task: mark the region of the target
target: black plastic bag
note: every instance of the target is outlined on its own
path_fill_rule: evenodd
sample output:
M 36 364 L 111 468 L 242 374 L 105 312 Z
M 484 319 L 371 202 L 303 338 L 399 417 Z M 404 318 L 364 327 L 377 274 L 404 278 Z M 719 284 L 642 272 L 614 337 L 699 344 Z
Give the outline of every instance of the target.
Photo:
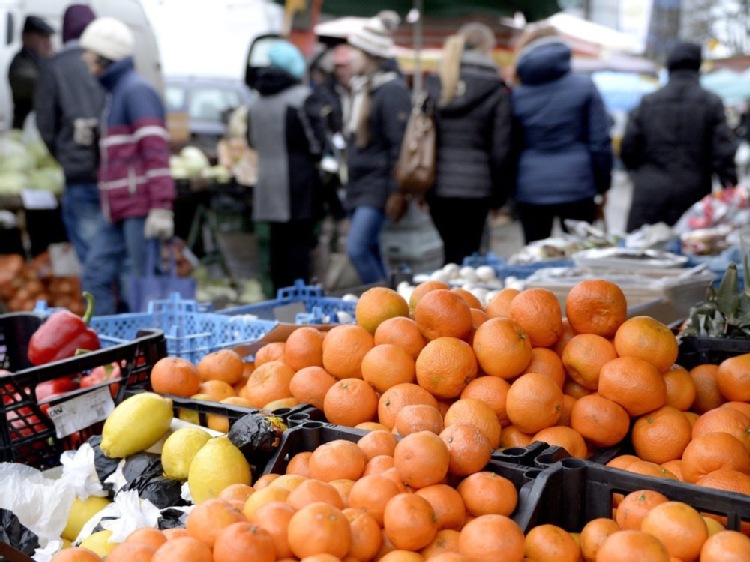
M 16 515 L 12 512 L 8 510 L 0 508 L 0 542 L 3 542 L 13 547 L 17 550 L 31 557 L 39 546 L 38 536 L 22 524 Z
M 157 508 L 162 509 L 179 506 L 189 505 L 181 496 L 182 481 L 171 479 L 161 476 L 157 476 L 141 483 L 137 489 L 139 497 L 143 500 L 148 500 Z
M 104 484 L 105 480 L 112 474 L 115 472 L 120 463 L 120 459 L 109 459 L 102 451 L 100 445 L 102 437 L 100 434 L 87 439 L 87 443 L 93 448 L 95 456 L 94 462 L 97 475 L 103 487 L 107 490 L 112 490 L 112 484 Z
M 172 508 L 168 508 L 161 511 L 157 524 L 159 529 L 161 530 L 177 528 L 185 528 L 188 513 L 180 509 Z
M 282 436 L 287 427 L 282 418 L 268 413 L 259 412 L 245 415 L 233 424 L 228 434 L 229 440 L 241 451 L 251 464 L 258 466 L 265 463 L 280 445 Z
M 163 469 L 159 455 L 144 453 L 139 453 L 127 458 L 123 468 L 123 475 L 126 481 L 123 491 L 138 489 L 147 482 L 154 478 L 163 476 Z

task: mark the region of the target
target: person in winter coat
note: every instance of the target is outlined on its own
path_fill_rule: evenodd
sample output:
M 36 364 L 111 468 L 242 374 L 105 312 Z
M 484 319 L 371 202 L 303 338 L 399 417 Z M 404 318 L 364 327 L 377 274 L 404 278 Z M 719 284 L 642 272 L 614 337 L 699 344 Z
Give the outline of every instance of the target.
M 92 76 L 82 58 L 83 50 L 78 41 L 86 26 L 96 18 L 93 10 L 86 4 L 72 4 L 64 12 L 62 30 L 63 48 L 43 65 L 36 86 L 35 104 L 36 124 L 40 134 L 51 155 L 61 164 L 65 178 L 65 188 L 62 198 L 62 217 L 67 235 L 75 250 L 80 263 L 84 264 L 87 257 L 89 242 L 94 239 L 102 220 L 97 182 L 98 148 L 97 144 L 99 120 L 104 106 L 104 91 L 96 79 Z
M 355 76 L 352 80 L 353 101 L 347 133 L 349 138 L 347 159 L 348 181 L 344 206 L 352 219 L 347 238 L 347 253 L 364 284 L 380 282 L 388 278 L 380 247 L 380 235 L 386 220 L 386 206 L 390 199 L 400 198 L 394 172 L 411 107 L 410 94 L 405 82 L 392 68 L 393 34 L 400 20 L 394 12 L 385 11 L 368 20 L 362 28 L 348 38 L 348 43 L 355 48 Z
M 597 202 L 610 188 L 613 159 L 608 116 L 600 94 L 590 77 L 571 72 L 571 50 L 551 26 L 542 25 L 530 29 L 521 39 L 517 56 L 516 73 L 519 84 L 512 90 L 511 99 L 513 115 L 516 180 L 515 197 L 526 244 L 551 236 L 555 216 L 559 219 L 564 231 L 566 219 L 594 222 L 598 213 Z
M 508 166 L 511 141 L 511 113 L 508 90 L 500 75 L 500 70 L 491 57 L 495 42 L 494 35 L 487 26 L 477 23 L 470 23 L 461 28 L 457 34 L 446 41 L 439 77 L 429 77 L 426 84 L 427 91 L 438 104 L 436 115 L 437 136 L 436 185 L 427 198 L 432 219 L 443 242 L 445 263 L 462 264 L 465 257 L 479 252 L 489 209 L 499 210 L 506 198 L 510 180 Z
M 92 241 L 83 271 L 82 286 L 96 297 L 97 314 L 116 314 L 115 290 L 126 261 L 130 264 L 132 274 L 139 277 L 145 274 L 148 251 L 153 251 L 158 256 L 159 239 L 170 239 L 174 230 L 172 207 L 175 196 L 175 188 L 169 165 L 168 134 L 165 125 L 165 108 L 158 93 L 150 83 L 134 70 L 134 42 L 132 33 L 124 23 L 110 17 L 100 17 L 87 26 L 80 39 L 84 59 L 91 74 L 97 77 L 107 94 L 107 102 L 100 124 L 100 147 L 99 184 L 102 212 L 105 219 L 99 232 Z
M 290 286 L 299 278 L 309 284 L 311 273 L 311 250 L 315 246 L 314 225 L 320 215 L 321 195 L 317 164 L 321 154 L 323 139 L 322 118 L 309 88 L 300 82 L 305 72 L 305 61 L 298 49 L 290 43 L 280 40 L 272 45 L 268 54 L 270 66 L 260 71 L 256 85 L 260 96 L 248 109 L 248 141 L 258 152 L 258 178 L 253 195 L 253 219 L 269 223 L 270 275 L 274 290 Z
M 699 81 L 699 72 L 702 61 L 700 45 L 680 41 L 668 55 L 669 81 L 664 87 L 643 97 L 639 106 L 631 113 L 622 139 L 620 156 L 625 166 L 630 170 L 633 183 L 633 197 L 627 223 L 627 230 L 632 231 L 644 225 L 664 222 L 672 226 L 693 204 L 712 192 L 712 175 L 716 174 L 722 187 L 734 186 L 737 182 L 737 173 L 734 158 L 738 143 L 727 123 L 723 104 L 719 97 L 703 88 Z

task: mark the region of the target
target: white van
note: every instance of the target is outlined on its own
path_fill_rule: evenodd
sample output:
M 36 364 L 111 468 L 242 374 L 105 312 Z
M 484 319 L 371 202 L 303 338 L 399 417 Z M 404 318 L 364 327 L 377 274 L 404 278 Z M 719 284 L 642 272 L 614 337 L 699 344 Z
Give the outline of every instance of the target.
M 12 99 L 7 77 L 8 67 L 13 57 L 21 47 L 21 31 L 26 15 L 33 14 L 43 18 L 58 32 L 52 37 L 57 50 L 60 45 L 63 13 L 69 4 L 76 3 L 89 4 L 97 16 L 109 16 L 119 19 L 129 26 L 135 37 L 135 58 L 137 70 L 152 82 L 163 95 L 164 86 L 158 46 L 151 24 L 139 0 L 0 0 L 0 132 L 9 129 L 12 122 Z

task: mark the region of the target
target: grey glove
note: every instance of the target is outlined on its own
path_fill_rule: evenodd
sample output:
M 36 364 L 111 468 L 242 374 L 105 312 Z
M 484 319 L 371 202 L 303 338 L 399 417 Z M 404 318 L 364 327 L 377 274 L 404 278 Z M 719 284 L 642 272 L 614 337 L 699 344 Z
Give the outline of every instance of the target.
M 146 238 L 150 238 L 167 239 L 171 238 L 174 232 L 174 227 L 173 212 L 165 209 L 153 209 L 150 210 L 145 223 L 144 232 Z

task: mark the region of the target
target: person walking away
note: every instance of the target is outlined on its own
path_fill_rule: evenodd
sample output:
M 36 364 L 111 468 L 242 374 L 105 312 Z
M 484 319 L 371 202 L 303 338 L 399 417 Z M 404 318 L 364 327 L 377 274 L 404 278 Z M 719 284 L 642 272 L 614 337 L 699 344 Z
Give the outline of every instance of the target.
M 12 128 L 19 130 L 23 128 L 27 116 L 33 111 L 34 103 L 35 88 L 43 60 L 51 56 L 53 52 L 51 38 L 55 30 L 41 17 L 34 15 L 28 15 L 25 19 L 21 35 L 22 46 L 18 53 L 12 59 L 8 69 L 8 80 L 11 91 L 13 106 Z
M 697 43 L 681 42 L 674 46 L 667 59 L 669 82 L 657 91 L 643 97 L 639 106 L 631 112 L 622 140 L 620 155 L 633 180 L 633 198 L 627 221 L 627 231 L 633 231 L 644 225 L 664 222 L 672 227 L 692 205 L 712 192 L 712 177 L 715 173 L 723 188 L 737 185 L 737 173 L 734 158 L 738 143 L 728 124 L 721 99 L 701 86 L 699 80 L 702 61 L 701 48 Z
M 102 220 L 97 182 L 98 148 L 97 144 L 99 119 L 104 107 L 104 91 L 96 79 L 92 76 L 82 58 L 83 50 L 79 43 L 80 36 L 87 25 L 95 19 L 94 11 L 86 4 L 72 4 L 64 11 L 62 29 L 63 48 L 42 65 L 36 88 L 34 111 L 38 130 L 50 153 L 62 167 L 65 178 L 65 190 L 62 197 L 62 217 L 67 235 L 81 264 L 85 263 L 90 241 L 95 238 Z
M 387 274 L 380 247 L 380 235 L 386 220 L 385 208 L 390 197 L 399 198 L 398 187 L 394 177 L 394 168 L 398 158 L 411 106 L 410 94 L 405 82 L 396 71 L 391 70 L 394 43 L 392 35 L 399 23 L 399 17 L 393 12 L 385 11 L 365 22 L 364 26 L 348 38 L 348 42 L 355 50 L 353 69 L 356 75 L 352 80 L 353 100 L 349 123 L 347 127 L 348 145 L 347 163 L 348 183 L 346 188 L 345 205 L 351 221 L 346 250 L 363 284 L 386 281 Z
M 568 219 L 593 223 L 610 187 L 613 156 L 607 112 L 598 89 L 590 78 L 571 71 L 571 49 L 558 35 L 554 28 L 546 24 L 532 26 L 521 36 L 516 57 L 516 74 L 518 83 L 511 95 L 516 176 L 515 198 L 526 244 L 551 236 L 555 216 L 559 219 L 563 230 L 568 232 L 564 221 Z
M 105 219 L 99 232 L 90 245 L 82 279 L 82 287 L 96 297 L 97 314 L 107 315 L 116 313 L 115 289 L 127 259 L 133 275 L 142 277 L 146 272 L 147 246 L 151 246 L 158 260 L 158 240 L 171 238 L 174 230 L 172 207 L 175 196 L 175 188 L 169 166 L 168 134 L 165 125 L 165 107 L 155 88 L 134 70 L 134 42 L 132 33 L 124 23 L 110 17 L 100 17 L 87 26 L 80 39 L 84 60 L 91 74 L 97 77 L 107 94 L 107 102 L 101 119 L 99 181 L 102 212 Z
M 500 76 L 500 70 L 491 57 L 495 44 L 495 38 L 489 27 L 478 23 L 470 23 L 463 26 L 456 35 L 447 39 L 444 46 L 439 77 L 429 76 L 426 82 L 427 93 L 438 103 L 436 114 L 437 136 L 436 185 L 427 195 L 431 217 L 443 242 L 445 263 L 463 264 L 464 258 L 480 251 L 484 229 L 490 209 L 499 211 L 506 199 L 510 178 L 508 169 L 511 139 L 511 113 L 508 89 Z
M 248 109 L 248 141 L 258 152 L 258 180 L 253 192 L 253 220 L 269 223 L 270 274 L 274 290 L 290 286 L 299 278 L 309 284 L 311 273 L 311 251 L 315 245 L 314 226 L 320 212 L 320 180 L 317 165 L 322 150 L 323 136 L 322 116 L 315 109 L 318 105 L 309 88 L 301 83 L 305 70 L 305 61 L 298 49 L 287 41 L 279 40 L 273 44 L 268 53 L 270 65 L 259 73 L 256 88 L 261 96 Z

